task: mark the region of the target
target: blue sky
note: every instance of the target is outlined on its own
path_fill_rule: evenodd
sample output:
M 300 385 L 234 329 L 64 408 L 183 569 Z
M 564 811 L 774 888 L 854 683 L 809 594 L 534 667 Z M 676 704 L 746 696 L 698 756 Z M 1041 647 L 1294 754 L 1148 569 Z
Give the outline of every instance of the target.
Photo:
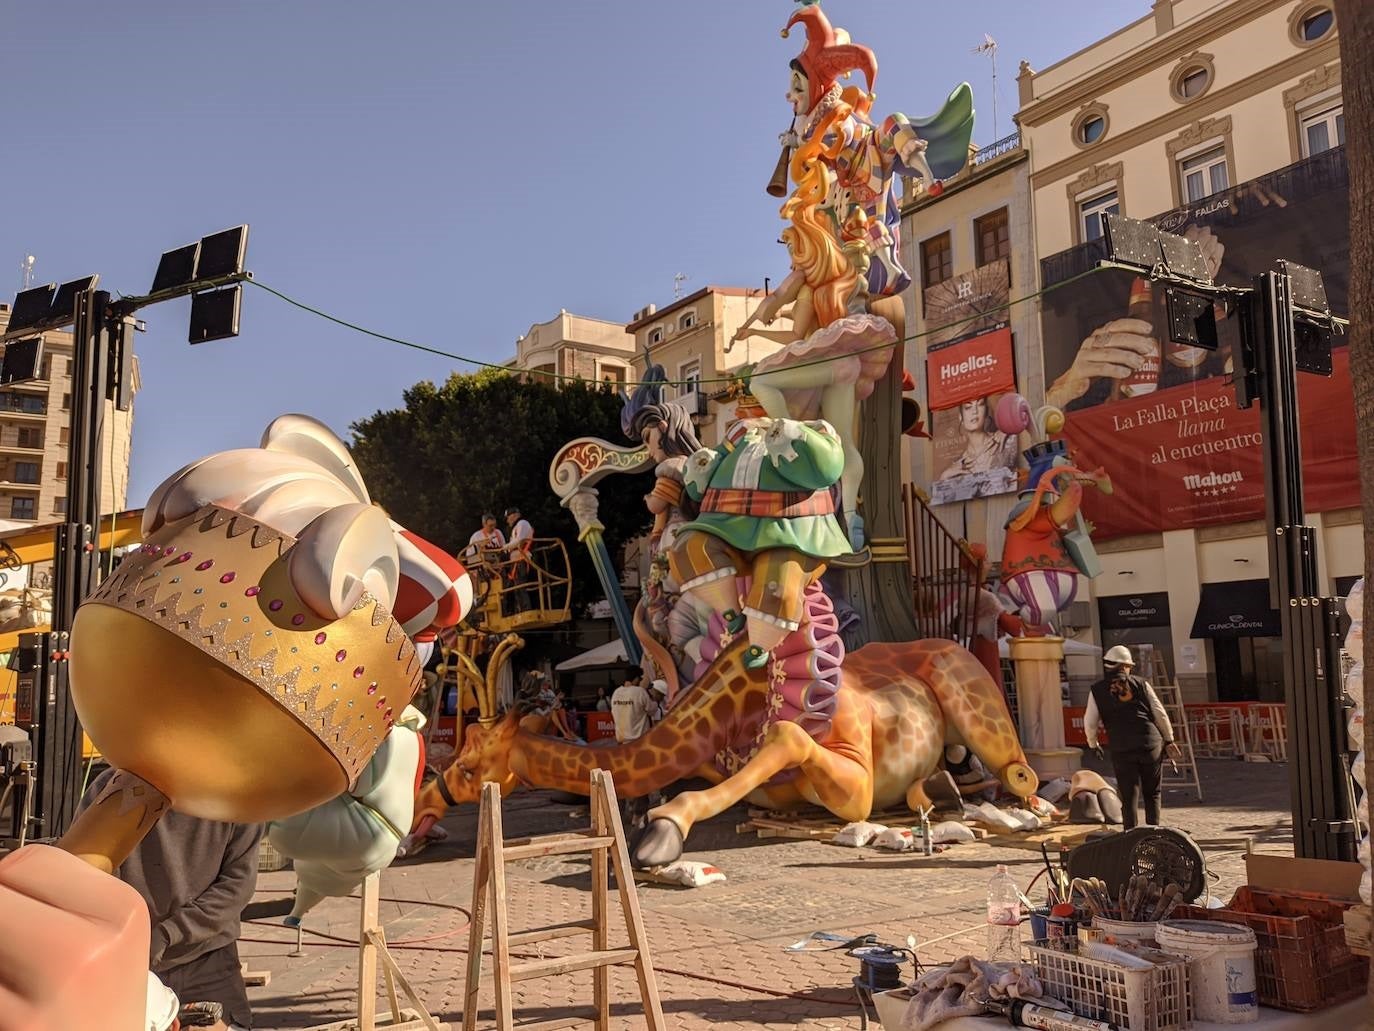
M 262 282 L 350 321 L 481 360 L 502 362 L 529 325 L 566 310 L 619 321 L 647 303 L 671 302 L 674 274 L 685 273 L 687 292 L 711 283 L 753 286 L 786 273 L 775 200 L 763 194 L 788 120 L 785 67 L 802 42 L 778 36 L 794 5 L 787 0 L 440 2 L 122 0 L 119 4 L 46 0 L 7 6 L 0 77 L 6 157 L 0 247 L 0 296 L 18 289 L 23 255 L 35 254 L 40 283 L 100 272 L 104 287 L 130 294 L 147 290 L 160 252 L 237 223 L 251 223 L 248 266 Z M 137 405 L 130 505 L 135 507 L 174 468 L 215 450 L 252 444 L 269 419 L 289 410 L 313 414 L 343 433 L 351 421 L 400 403 L 402 389 L 421 379 L 445 379 L 455 363 L 368 339 L 309 315 L 249 287 L 238 339 L 191 347 L 185 341 L 189 301 L 146 310 L 149 332 L 139 338 L 144 384 Z M 891 0 L 826 0 L 828 14 L 879 57 L 876 113 L 930 114 L 958 81 L 972 83 L 978 110 L 978 143 L 1010 132 L 1019 60 L 1042 68 L 1148 11 L 1148 2 L 967 0 L 946 4 Z M 986 32 L 998 40 L 999 124 L 993 131 L 990 62 L 970 52 Z

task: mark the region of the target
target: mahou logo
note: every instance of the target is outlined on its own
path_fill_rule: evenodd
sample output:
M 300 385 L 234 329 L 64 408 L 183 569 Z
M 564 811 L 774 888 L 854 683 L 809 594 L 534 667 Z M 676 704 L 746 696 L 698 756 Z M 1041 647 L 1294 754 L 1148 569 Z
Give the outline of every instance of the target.
M 1239 470 L 1229 472 L 1215 472 L 1204 474 L 1192 474 L 1181 477 L 1185 488 L 1197 496 L 1216 497 L 1238 491 L 1238 485 L 1244 481 L 1244 476 Z
M 953 379 L 978 371 L 995 366 L 997 358 L 988 354 L 970 356 L 961 362 L 944 364 L 940 368 L 940 377 L 942 381 Z

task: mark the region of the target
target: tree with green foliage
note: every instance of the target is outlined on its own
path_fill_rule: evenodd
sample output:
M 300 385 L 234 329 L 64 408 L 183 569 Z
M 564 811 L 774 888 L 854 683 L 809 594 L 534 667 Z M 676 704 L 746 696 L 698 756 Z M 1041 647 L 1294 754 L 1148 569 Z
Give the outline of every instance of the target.
M 555 385 L 490 368 L 472 375 L 453 374 L 441 387 L 424 380 L 405 392 L 403 408 L 379 412 L 353 424 L 353 453 L 373 495 L 399 523 L 458 556 L 486 511 L 496 515 L 505 533 L 504 509 L 515 505 L 530 522 L 537 537 L 561 537 L 567 545 L 572 564 L 574 613 L 605 596 L 585 546 L 578 543 L 574 517 L 561 507 L 548 482 L 549 465 L 557 450 L 574 438 L 588 435 L 619 442 L 620 395 L 608 386 L 576 381 Z M 600 484 L 600 519 L 605 525 L 604 538 L 612 556 L 619 556 L 624 543 L 646 530 L 650 520 L 642 498 L 653 486 L 645 476 L 612 476 Z

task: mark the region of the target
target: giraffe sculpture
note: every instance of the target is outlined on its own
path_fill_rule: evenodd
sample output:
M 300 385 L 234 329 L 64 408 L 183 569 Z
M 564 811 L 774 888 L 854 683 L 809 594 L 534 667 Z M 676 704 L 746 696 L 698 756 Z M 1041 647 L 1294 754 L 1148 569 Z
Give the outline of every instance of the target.
M 999 689 L 976 659 L 955 642 L 940 640 L 870 644 L 845 658 L 825 732 L 817 736 L 793 719 L 768 719 L 777 698 L 768 669 L 752 669 L 745 664 L 746 641 L 738 639 L 726 644 L 660 723 L 639 739 L 612 747 L 586 747 L 543 735 L 544 719 L 510 713 L 492 726 L 470 726 L 457 759 L 419 794 L 411 839 L 421 838 L 450 805 L 478 801 L 482 782 L 499 782 L 504 795 L 525 784 L 586 795 L 590 771 L 608 769 L 622 798 L 642 796 L 690 776 L 712 781 L 709 789 L 685 792 L 649 812 L 650 826 L 635 848 L 634 861 L 645 868 L 677 860 L 693 826 L 744 799 L 779 810 L 817 803 L 847 821 L 905 801 L 913 810 L 930 805 L 921 784 L 939 767 L 946 744 L 967 745 L 1015 796 L 1030 798 L 1039 783 L 1025 759 Z

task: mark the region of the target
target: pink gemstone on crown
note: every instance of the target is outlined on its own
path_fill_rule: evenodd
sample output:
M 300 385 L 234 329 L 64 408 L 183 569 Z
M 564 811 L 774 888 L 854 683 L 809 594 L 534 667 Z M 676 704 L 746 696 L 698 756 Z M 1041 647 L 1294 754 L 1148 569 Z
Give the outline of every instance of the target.
M 205 571 L 212 567 L 214 563 L 214 559 L 207 559 L 201 563 L 196 567 L 197 571 Z
M 340 649 L 336 654 L 336 662 L 342 662 L 346 659 L 347 655 L 346 650 Z
M 250 597 L 255 597 L 259 595 L 261 590 L 260 586 L 251 586 L 245 590 L 245 596 Z
M 283 606 L 283 602 L 278 599 L 269 602 L 269 610 L 275 612 L 280 610 Z
M 304 615 L 298 613 L 292 617 L 291 621 L 293 625 L 298 626 L 302 625 L 305 621 Z
M 235 578 L 235 572 L 229 572 L 221 575 L 220 582 L 223 584 L 230 584 Z
M 359 678 L 363 675 L 364 671 L 364 666 L 357 666 L 353 672 L 354 678 Z
M 317 645 L 321 645 L 325 643 L 327 636 L 325 632 L 321 631 L 315 637 L 315 642 Z

